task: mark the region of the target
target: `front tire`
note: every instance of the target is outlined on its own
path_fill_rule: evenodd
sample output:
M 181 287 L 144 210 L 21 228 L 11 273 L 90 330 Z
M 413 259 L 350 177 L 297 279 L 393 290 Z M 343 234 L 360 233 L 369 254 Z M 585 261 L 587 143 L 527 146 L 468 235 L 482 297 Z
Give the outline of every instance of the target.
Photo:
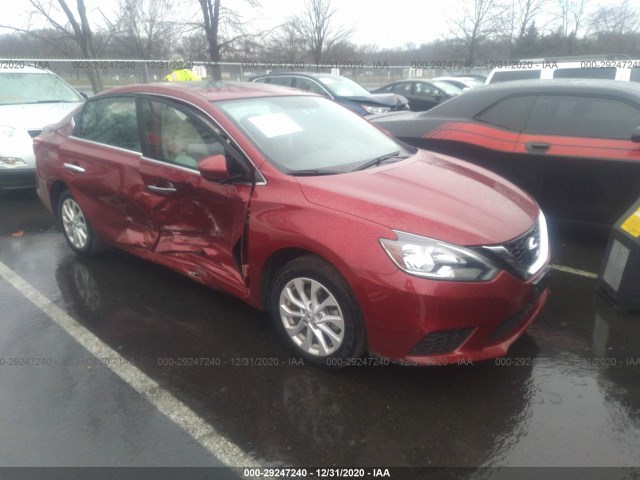
M 69 247 L 77 254 L 83 256 L 90 256 L 101 250 L 101 245 L 97 240 L 95 234 L 91 225 L 86 218 L 79 205 L 68 190 L 63 192 L 59 200 L 58 207 L 58 216 L 63 233 Z
M 277 328 L 284 340 L 293 351 L 307 361 L 316 365 L 331 368 L 340 368 L 349 364 L 349 360 L 362 356 L 365 350 L 365 330 L 361 312 L 354 295 L 346 281 L 335 268 L 318 257 L 311 255 L 306 255 L 287 263 L 277 274 L 274 281 L 270 304 L 272 317 Z

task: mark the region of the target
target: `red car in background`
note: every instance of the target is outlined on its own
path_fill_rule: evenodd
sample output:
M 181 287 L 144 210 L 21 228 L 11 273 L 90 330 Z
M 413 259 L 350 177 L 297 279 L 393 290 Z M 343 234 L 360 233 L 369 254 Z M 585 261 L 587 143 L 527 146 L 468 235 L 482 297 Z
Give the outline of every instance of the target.
M 336 368 L 354 363 L 366 352 L 396 361 L 430 365 L 502 356 L 540 312 L 549 294 L 542 282 L 548 269 L 549 251 L 545 220 L 536 203 L 528 195 L 496 175 L 468 163 L 402 145 L 344 107 L 319 96 L 266 85 L 234 83 L 124 86 L 93 97 L 59 124 L 48 127 L 36 141 L 38 195 L 59 220 L 70 248 L 81 256 L 95 254 L 106 244 L 171 268 L 213 288 L 223 290 L 271 313 L 275 326 L 295 353 L 315 364 Z

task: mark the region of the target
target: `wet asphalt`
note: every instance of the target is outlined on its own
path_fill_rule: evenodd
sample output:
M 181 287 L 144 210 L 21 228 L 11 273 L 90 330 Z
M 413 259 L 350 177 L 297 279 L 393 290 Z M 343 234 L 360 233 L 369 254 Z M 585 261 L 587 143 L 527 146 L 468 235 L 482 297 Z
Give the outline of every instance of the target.
M 130 363 L 143 372 L 257 462 L 272 465 L 320 467 L 345 466 L 386 467 L 640 467 L 640 313 L 620 314 L 597 289 L 594 278 L 554 270 L 550 283 L 552 294 L 543 314 L 503 359 L 470 365 L 418 368 L 376 365 L 329 372 L 301 364 L 281 345 L 266 315 L 225 294 L 210 290 L 166 269 L 113 250 L 91 259 L 77 258 L 66 245 L 51 216 L 32 192 L 0 194 L 0 261 Z M 4 278 L 0 278 L 0 467 L 31 466 L 222 466 L 217 452 L 205 448 L 111 370 L 108 360 L 96 358 Z M 555 264 L 593 273 L 600 271 L 607 234 L 551 224 Z M 595 478 L 640 478 L 639 470 L 601 470 Z M 586 478 L 583 471 L 569 470 L 563 478 Z M 457 478 L 475 478 L 473 469 L 458 471 Z

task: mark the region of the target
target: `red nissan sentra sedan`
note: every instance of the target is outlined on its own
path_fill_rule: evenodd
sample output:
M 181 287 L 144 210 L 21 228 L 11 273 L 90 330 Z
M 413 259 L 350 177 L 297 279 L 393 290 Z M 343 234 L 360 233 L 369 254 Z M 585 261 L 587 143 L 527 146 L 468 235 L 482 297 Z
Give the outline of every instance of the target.
M 277 329 L 294 352 L 312 363 L 332 367 L 356 364 L 365 352 L 397 362 L 427 365 L 479 360 L 502 356 L 541 311 L 548 295 L 542 281 L 548 271 L 549 249 L 545 218 L 531 197 L 500 177 L 472 164 L 401 144 L 347 109 L 318 96 L 263 84 L 196 83 L 124 86 L 93 97 L 60 123 L 49 127 L 34 141 L 37 163 L 38 196 L 59 220 L 70 248 L 79 255 L 92 255 L 108 244 L 173 269 L 206 285 L 239 297 L 255 307 L 270 311 Z

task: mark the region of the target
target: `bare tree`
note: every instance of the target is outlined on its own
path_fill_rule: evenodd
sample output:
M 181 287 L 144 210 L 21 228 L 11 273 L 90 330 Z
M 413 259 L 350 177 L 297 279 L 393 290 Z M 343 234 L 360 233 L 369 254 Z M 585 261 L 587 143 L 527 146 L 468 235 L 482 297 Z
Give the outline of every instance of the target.
M 504 9 L 502 19 L 502 31 L 507 40 L 510 58 L 515 58 L 521 54 L 522 44 L 531 32 L 531 28 L 535 25 L 537 17 L 550 0 L 511 0 L 503 5 Z
M 591 16 L 589 20 L 590 28 L 597 40 L 597 45 L 600 50 L 609 53 L 618 53 L 636 50 L 635 56 L 638 54 L 638 34 L 640 31 L 640 9 L 636 6 L 632 6 L 628 0 L 624 0 L 618 3 L 600 6 Z
M 451 28 L 451 32 L 458 40 L 461 44 L 464 50 L 464 56 L 467 63 L 472 64 L 477 60 L 482 43 L 493 37 L 497 36 L 500 30 L 500 21 L 504 7 L 496 0 L 465 0 L 463 8 L 463 12 L 462 16 L 450 22 Z
M 220 61 L 222 52 L 236 41 L 251 35 L 246 30 L 243 24 L 241 16 L 235 11 L 221 5 L 221 0 L 199 0 L 200 5 L 203 17 L 203 26 L 208 45 L 209 59 L 216 64 Z M 213 71 L 214 78 L 218 80 L 222 77 L 219 67 L 214 66 Z M 253 8 L 258 8 L 260 4 L 257 0 L 246 0 Z
M 574 52 L 576 40 L 580 32 L 585 26 L 588 8 L 589 4 L 589 0 L 555 0 L 555 21 L 557 25 L 557 29 L 565 42 L 565 53 L 570 55 Z
M 49 0 L 47 5 L 44 0 L 28 0 L 33 8 L 32 16 L 42 16 L 46 21 L 45 29 L 33 29 L 29 28 L 23 29 L 10 26 L 0 25 L 2 27 L 29 34 L 53 47 L 57 48 L 63 55 L 70 57 L 69 49 L 64 48 L 65 41 L 71 40 L 79 47 L 82 58 L 89 59 L 98 59 L 102 50 L 110 38 L 110 34 L 96 37 L 93 31 L 88 17 L 87 10 L 84 0 L 76 0 L 77 17 L 65 0 L 57 0 L 59 9 L 53 5 L 53 0 Z M 104 89 L 100 72 L 94 68 L 87 68 L 86 72 L 94 93 L 98 93 Z M 47 38 L 51 35 L 43 35 L 48 26 L 60 36 L 56 39 Z M 109 27 L 113 26 L 107 21 Z
M 284 61 L 291 64 L 301 61 L 304 55 L 304 43 L 298 28 L 295 18 L 288 18 L 280 27 L 275 34 L 271 36 L 269 43 L 269 49 L 272 53 L 271 58 Z
M 130 56 L 140 59 L 161 58 L 166 57 L 168 53 L 167 49 L 179 28 L 177 23 L 173 21 L 176 13 L 171 0 L 120 0 L 119 8 L 118 29 L 118 34 L 115 40 Z
M 305 9 L 304 13 L 296 18 L 295 22 L 298 32 L 311 56 L 314 63 L 319 64 L 325 59 L 327 54 L 335 44 L 348 42 L 353 30 L 342 27 L 337 27 L 332 24 L 335 10 L 331 8 L 330 0 L 305 0 Z

